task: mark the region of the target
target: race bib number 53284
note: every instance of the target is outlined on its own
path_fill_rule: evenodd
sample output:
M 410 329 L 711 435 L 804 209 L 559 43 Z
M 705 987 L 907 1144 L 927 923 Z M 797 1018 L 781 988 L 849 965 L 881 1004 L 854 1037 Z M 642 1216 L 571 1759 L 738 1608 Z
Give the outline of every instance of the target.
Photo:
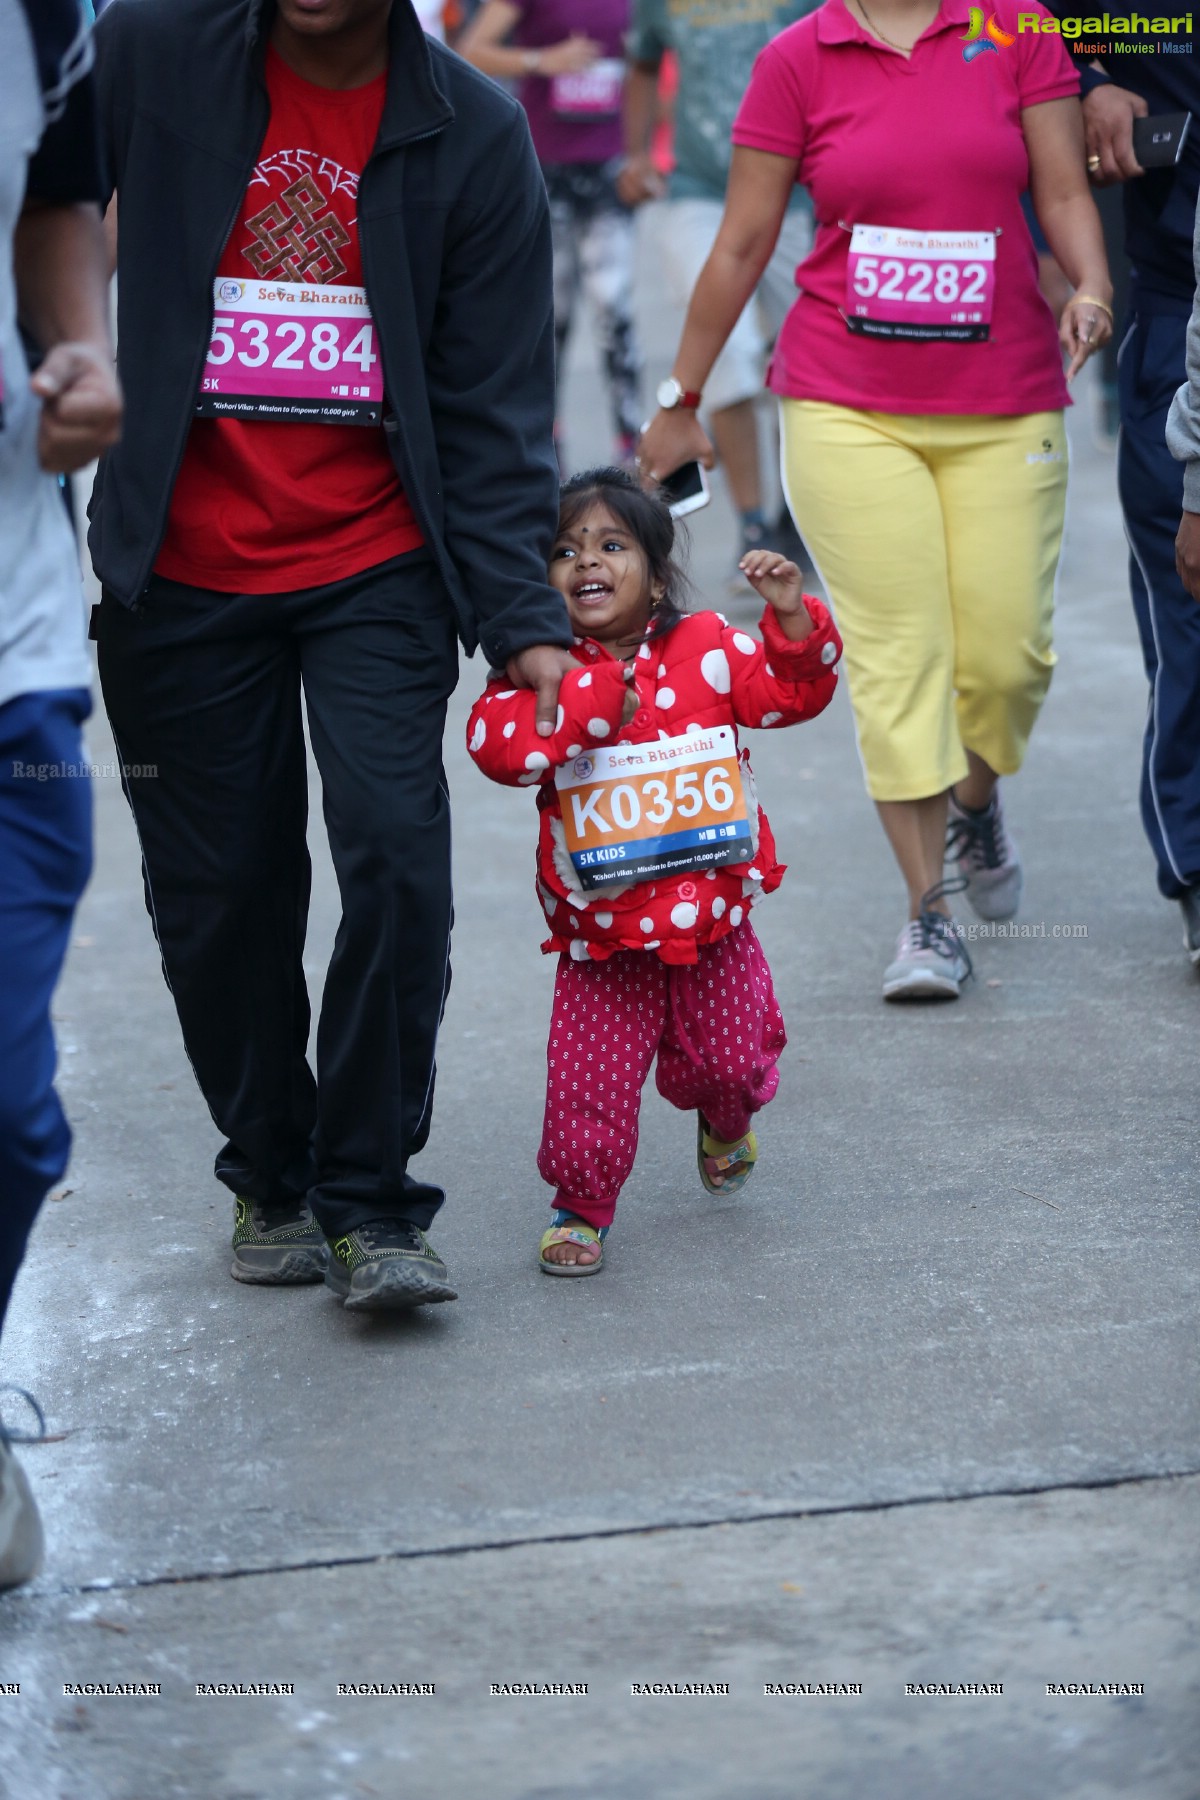
M 197 407 L 200 416 L 377 425 L 383 417 L 383 373 L 374 325 L 363 288 L 218 278 L 214 285 L 214 318 Z
M 995 297 L 996 236 L 995 232 L 932 232 L 866 225 L 853 226 L 847 269 L 846 322 L 852 332 L 875 337 L 911 340 L 980 341 L 988 339 Z
M 752 842 L 734 732 L 727 726 L 686 736 L 638 744 L 620 744 L 588 751 L 557 771 L 556 780 L 567 848 L 582 888 L 589 889 L 750 859 Z

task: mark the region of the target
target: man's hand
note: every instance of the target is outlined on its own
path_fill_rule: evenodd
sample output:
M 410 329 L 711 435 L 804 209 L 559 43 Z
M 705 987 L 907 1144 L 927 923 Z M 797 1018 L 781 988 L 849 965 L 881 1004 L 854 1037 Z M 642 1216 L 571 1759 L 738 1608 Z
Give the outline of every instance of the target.
M 551 47 L 540 50 L 537 68 L 538 73 L 547 77 L 584 72 L 590 68 L 600 57 L 603 47 L 601 43 L 578 32 L 573 32 L 565 39 Z
M 532 688 L 537 694 L 536 731 L 540 737 L 552 736 L 556 728 L 559 686 L 566 673 L 579 666 L 575 658 L 561 646 L 533 645 L 511 657 L 506 666 L 507 676 L 514 686 Z
M 61 342 L 50 350 L 31 380 L 31 388 L 43 401 L 39 428 L 38 453 L 41 466 L 54 474 L 69 474 L 89 464 L 120 436 L 123 402 L 113 363 L 94 345 L 84 342 Z
M 616 180 L 617 194 L 625 206 L 635 208 L 644 202 L 661 198 L 666 190 L 665 180 L 648 152 L 627 157 L 619 169 Z
M 1096 185 L 1107 185 L 1136 178 L 1145 172 L 1134 156 L 1132 140 L 1134 118 L 1147 116 L 1149 109 L 1145 99 L 1130 90 L 1109 83 L 1095 88 L 1083 101 L 1083 108 L 1090 178 Z M 1099 167 L 1091 167 L 1090 159 L 1099 156 Z
M 1200 602 L 1200 514 L 1184 511 L 1175 543 L 1177 571 L 1185 589 L 1194 600 Z

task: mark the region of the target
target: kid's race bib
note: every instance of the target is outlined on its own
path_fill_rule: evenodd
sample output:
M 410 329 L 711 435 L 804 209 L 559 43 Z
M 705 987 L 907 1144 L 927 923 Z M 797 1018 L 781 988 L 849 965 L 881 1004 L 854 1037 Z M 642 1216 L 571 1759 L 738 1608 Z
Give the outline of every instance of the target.
M 556 771 L 556 778 L 567 847 L 581 886 L 586 889 L 748 860 L 753 850 L 734 733 L 729 726 L 699 733 L 641 744 L 623 744 L 587 751 Z
M 550 81 L 550 99 L 552 110 L 559 115 L 589 119 L 613 116 L 620 112 L 625 68 L 622 59 L 599 59 L 585 71 L 554 76 Z
M 996 232 L 926 232 L 858 224 L 852 231 L 847 270 L 846 322 L 851 331 L 875 337 L 914 340 L 984 341 L 988 338 L 994 303 Z
M 213 329 L 196 409 L 200 416 L 378 426 L 383 417 L 383 372 L 364 288 L 244 280 L 225 277 L 215 280 Z

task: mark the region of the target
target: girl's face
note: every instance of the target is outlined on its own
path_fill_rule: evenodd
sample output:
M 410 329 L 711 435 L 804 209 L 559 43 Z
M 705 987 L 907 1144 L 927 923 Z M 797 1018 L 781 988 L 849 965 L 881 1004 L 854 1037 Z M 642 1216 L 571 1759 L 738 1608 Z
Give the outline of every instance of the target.
M 651 581 L 645 554 L 626 526 L 619 523 L 602 500 L 598 500 L 558 536 L 550 559 L 549 580 L 565 598 L 573 630 L 612 649 L 624 644 L 641 642 L 653 604 L 662 595 L 661 583 Z

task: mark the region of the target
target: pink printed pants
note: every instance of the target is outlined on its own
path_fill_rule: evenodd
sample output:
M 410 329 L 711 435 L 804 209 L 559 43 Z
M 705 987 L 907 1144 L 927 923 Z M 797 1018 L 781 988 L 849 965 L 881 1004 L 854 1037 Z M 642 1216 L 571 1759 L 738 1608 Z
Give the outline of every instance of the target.
M 656 1054 L 658 1092 L 682 1111 L 701 1110 L 716 1137 L 732 1142 L 747 1133 L 752 1115 L 774 1098 L 778 1085 L 777 1062 L 787 1040 L 764 951 L 748 922 L 713 944 L 701 947 L 697 965 L 667 965 L 648 953 L 622 952 L 603 962 L 580 963 L 562 956 L 556 978 L 548 1052 L 547 1103 L 537 1169 L 557 1189 L 553 1205 L 573 1213 L 597 1229 L 612 1222 L 617 1198 L 635 1162 L 642 1091 Z

